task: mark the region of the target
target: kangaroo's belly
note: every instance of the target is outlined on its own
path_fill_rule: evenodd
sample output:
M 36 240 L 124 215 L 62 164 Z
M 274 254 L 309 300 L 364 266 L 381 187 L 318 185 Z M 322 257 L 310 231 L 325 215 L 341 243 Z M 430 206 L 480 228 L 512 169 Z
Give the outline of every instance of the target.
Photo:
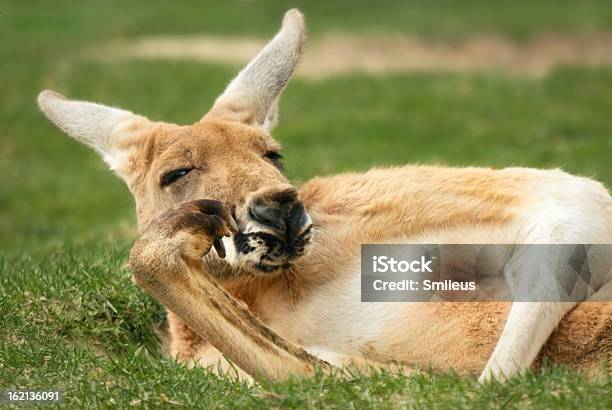
M 360 294 L 361 284 L 358 270 L 352 274 L 328 283 L 290 313 L 278 318 L 272 319 L 269 325 L 284 336 L 304 346 L 315 354 L 320 354 L 322 359 L 334 362 L 337 357 L 364 359 L 373 363 L 383 363 L 397 361 L 408 365 L 441 369 L 453 368 L 461 371 L 476 372 L 481 370 L 493 350 L 501 332 L 511 303 L 479 302 L 451 303 L 447 302 L 391 303 L 386 302 L 376 303 L 361 302 Z
M 453 368 L 460 371 L 477 372 L 481 370 L 492 352 L 503 328 L 511 303 L 507 302 L 463 302 L 459 303 L 443 302 L 361 302 L 361 272 L 359 251 L 354 258 L 333 275 L 333 279 L 310 290 L 308 297 L 302 300 L 292 309 L 273 309 L 277 314 L 266 315 L 271 319 L 266 323 L 284 336 L 318 353 L 332 353 L 331 357 L 321 356 L 333 362 L 335 357 L 361 358 L 378 363 L 397 361 L 410 365 L 443 369 Z M 473 230 L 462 230 L 440 233 L 434 237 L 407 238 L 402 237 L 387 242 L 392 243 L 511 243 L 512 234 L 505 227 Z
M 502 331 L 511 306 L 511 302 L 472 302 L 360 303 L 360 280 L 346 280 L 348 276 L 330 284 L 294 309 L 287 309 L 283 315 L 272 318 L 267 324 L 280 334 L 304 347 L 310 352 L 335 365 L 342 365 L 353 359 L 364 359 L 371 363 L 400 362 L 409 366 L 445 370 L 452 369 L 461 373 L 480 373 L 492 353 Z M 542 355 L 552 362 L 567 365 L 577 370 L 590 372 L 599 368 L 602 362 L 612 366 L 612 305 L 609 296 L 597 297 L 599 293 L 580 304 L 565 317 L 544 347 Z M 612 289 L 608 284 L 608 295 Z
M 480 373 L 491 355 L 503 330 L 512 302 L 415 302 L 411 303 L 381 302 L 361 302 L 361 259 L 357 256 L 338 270 L 333 279 L 312 289 L 308 296 L 291 309 L 273 309 L 278 315 L 270 314 L 268 325 L 284 336 L 334 364 L 341 364 L 348 358 L 364 359 L 372 363 L 401 362 L 410 366 L 439 369 L 454 369 L 459 372 Z M 565 318 L 558 332 L 553 335 L 545 351 L 551 360 L 572 365 L 583 366 L 586 349 L 599 349 L 598 355 L 593 355 L 591 362 L 612 359 L 612 350 L 609 317 L 601 313 L 612 310 L 612 303 L 595 304 L 589 302 L 581 304 Z M 411 238 L 396 238 L 388 243 L 512 243 L 516 241 L 516 233 L 511 225 L 502 228 L 480 229 L 472 231 L 467 229 L 439 233 L 427 237 Z M 490 273 L 502 280 L 501 271 Z M 602 344 L 608 347 L 602 351 Z

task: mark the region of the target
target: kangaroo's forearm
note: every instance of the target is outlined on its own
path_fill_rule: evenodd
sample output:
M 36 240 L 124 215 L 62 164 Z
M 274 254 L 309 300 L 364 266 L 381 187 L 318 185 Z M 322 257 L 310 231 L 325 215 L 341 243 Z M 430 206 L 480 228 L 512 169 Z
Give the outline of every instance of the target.
M 152 296 L 166 306 L 197 333 L 206 339 L 239 367 L 255 378 L 284 378 L 289 376 L 312 375 L 317 367 L 328 369 L 327 365 L 279 336 L 263 324 L 242 306 L 207 273 L 203 270 L 202 265 L 184 261 L 181 257 L 176 258 L 166 254 L 164 258 L 156 258 L 158 262 L 169 257 L 172 263 L 165 264 L 167 271 L 159 263 L 143 264 L 136 262 L 132 263 L 132 269 L 137 283 Z M 133 249 L 132 260 L 142 258 L 143 254 L 163 256 L 164 252 L 144 251 L 138 242 Z

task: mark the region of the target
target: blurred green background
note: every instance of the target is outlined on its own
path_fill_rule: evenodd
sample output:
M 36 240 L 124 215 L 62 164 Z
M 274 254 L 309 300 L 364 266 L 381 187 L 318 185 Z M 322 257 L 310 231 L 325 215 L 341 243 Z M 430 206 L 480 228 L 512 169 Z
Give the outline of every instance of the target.
M 111 174 L 95 153 L 57 131 L 38 110 L 34 100 L 41 89 L 52 88 L 72 98 L 96 101 L 125 108 L 157 120 L 190 124 L 200 118 L 240 67 L 191 61 L 120 59 L 91 59 L 91 55 L 105 46 L 151 35 L 211 34 L 268 38 L 277 30 L 285 10 L 298 6 L 307 16 L 310 38 L 316 40 L 330 33 L 387 34 L 402 33 L 451 46 L 471 37 L 496 35 L 520 46 L 550 33 L 568 37 L 612 32 L 612 1 L 329 1 L 80 1 L 0 1 L 0 315 L 0 388 L 61 388 L 69 407 L 127 406 L 248 407 L 282 407 L 403 408 L 407 406 L 460 408 L 521 406 L 612 407 L 611 377 L 592 381 L 559 369 L 540 375 L 527 374 L 504 385 L 479 386 L 473 378 L 431 374 L 416 377 L 360 376 L 342 381 L 324 377 L 308 381 L 247 386 L 216 378 L 200 369 L 188 369 L 161 357 L 152 324 L 162 319 L 162 308 L 133 285 L 124 264 L 136 232 L 132 197 L 122 182 Z M 295 78 L 281 99 L 281 122 L 274 134 L 284 145 L 288 174 L 298 183 L 315 175 L 366 169 L 373 165 L 423 163 L 458 165 L 558 167 L 612 184 L 612 68 L 574 65 L 556 67 L 550 74 L 538 78 L 498 72 L 401 72 L 389 74 L 356 73 L 314 80 Z
M 177 3 L 142 1 L 1 1 L 0 24 L 0 247 L 8 251 L 33 252 L 53 244 L 133 237 L 134 215 L 131 196 L 121 182 L 110 174 L 96 155 L 58 132 L 38 111 L 34 100 L 39 91 L 49 87 L 73 98 L 97 101 L 125 108 L 158 120 L 188 123 L 198 120 L 239 68 L 191 61 L 94 60 L 86 56 L 106 44 L 147 35 L 208 33 L 213 34 L 250 35 L 265 39 L 276 31 L 283 14 L 291 6 L 299 6 L 307 16 L 310 37 L 314 39 L 330 32 L 401 33 L 452 43 L 473 35 L 495 34 L 520 42 L 547 33 L 575 34 L 606 31 L 612 29 L 612 2 L 585 1 L 492 2 L 486 1 L 380 1 L 319 1 L 297 2 L 269 1 L 185 1 Z M 609 69 L 561 67 L 541 80 L 493 73 L 400 73 L 385 75 L 352 74 L 315 81 L 293 79 L 281 102 L 281 124 L 274 134 L 284 145 L 289 173 L 299 182 L 316 175 L 348 170 L 363 170 L 374 164 L 431 163 L 509 166 L 561 167 L 611 183 L 612 123 L 609 119 L 612 106 L 612 75 Z

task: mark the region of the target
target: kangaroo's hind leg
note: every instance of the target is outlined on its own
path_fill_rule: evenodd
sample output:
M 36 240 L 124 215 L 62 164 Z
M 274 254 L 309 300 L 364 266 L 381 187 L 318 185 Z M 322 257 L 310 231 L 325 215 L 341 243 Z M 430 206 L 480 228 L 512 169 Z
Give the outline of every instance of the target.
M 480 377 L 481 382 L 492 377 L 500 379 L 506 378 L 530 367 L 542 347 L 565 315 L 578 303 L 594 293 L 593 284 L 600 283 L 603 271 L 591 272 L 586 248 L 582 245 L 518 245 L 514 254 L 504 269 L 504 275 L 512 290 L 514 302 L 503 331 L 493 353 Z M 593 258 L 599 257 L 595 252 Z

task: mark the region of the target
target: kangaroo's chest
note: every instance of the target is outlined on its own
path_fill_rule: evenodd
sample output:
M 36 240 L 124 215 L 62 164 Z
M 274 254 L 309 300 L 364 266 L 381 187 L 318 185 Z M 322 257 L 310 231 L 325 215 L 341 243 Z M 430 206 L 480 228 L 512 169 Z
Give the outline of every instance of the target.
M 440 368 L 454 367 L 472 371 L 480 370 L 491 353 L 500 334 L 511 303 L 465 303 L 423 302 L 415 303 L 361 302 L 361 262 L 358 251 L 354 257 L 335 269 L 332 279 L 309 290 L 308 296 L 291 307 L 268 306 L 263 309 L 267 324 L 280 334 L 318 354 L 322 353 L 322 358 L 333 362 L 335 357 L 363 358 L 375 362 L 399 361 L 410 364 Z M 465 232 L 447 232 L 435 238 L 421 238 L 433 241 L 427 243 L 453 243 L 454 239 L 461 237 L 474 243 L 479 241 L 469 233 Z M 397 238 L 389 243 L 406 243 L 408 238 Z M 495 236 L 502 242 L 505 235 L 491 232 L 490 236 Z M 482 230 L 479 234 L 479 240 L 490 239 L 482 236 Z

